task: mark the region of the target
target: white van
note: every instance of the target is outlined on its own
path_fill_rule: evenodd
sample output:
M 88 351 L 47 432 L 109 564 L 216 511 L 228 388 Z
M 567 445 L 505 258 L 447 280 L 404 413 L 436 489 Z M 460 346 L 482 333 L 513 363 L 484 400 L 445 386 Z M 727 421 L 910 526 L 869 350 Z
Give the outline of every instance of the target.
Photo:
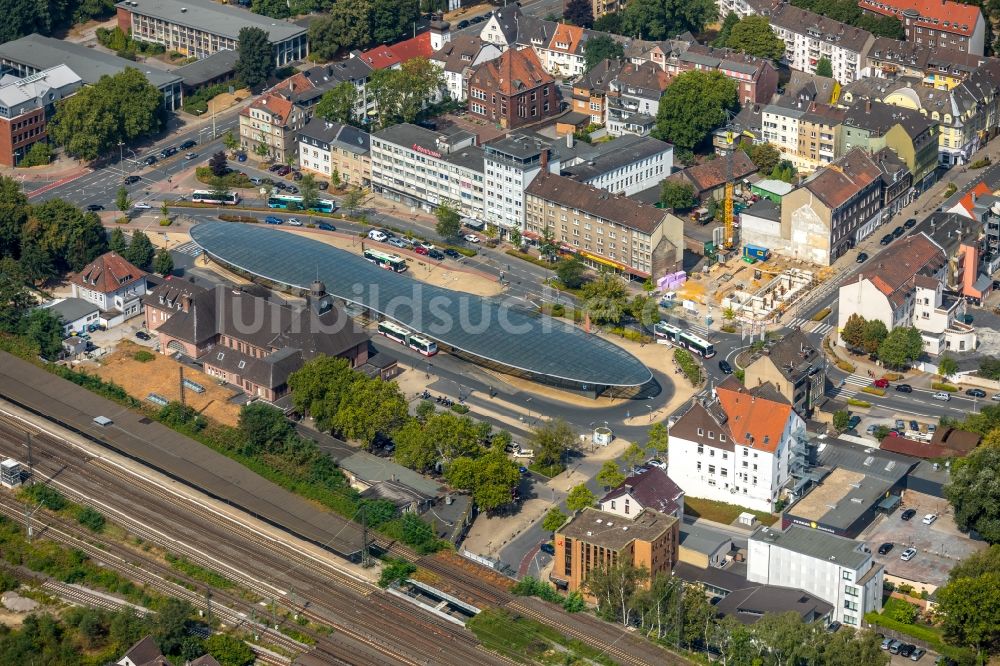
M 380 242 L 385 242 L 387 239 L 387 235 L 384 233 L 376 229 L 372 229 L 368 234 L 368 237 L 373 240 Z

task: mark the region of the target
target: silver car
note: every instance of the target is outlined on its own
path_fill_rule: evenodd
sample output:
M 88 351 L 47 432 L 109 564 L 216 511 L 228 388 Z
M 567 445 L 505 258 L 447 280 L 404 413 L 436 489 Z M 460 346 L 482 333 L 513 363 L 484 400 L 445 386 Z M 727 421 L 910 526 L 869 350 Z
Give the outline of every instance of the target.
M 903 561 L 909 561 L 913 559 L 917 553 L 917 549 L 911 547 L 906 549 L 901 553 L 900 558 Z

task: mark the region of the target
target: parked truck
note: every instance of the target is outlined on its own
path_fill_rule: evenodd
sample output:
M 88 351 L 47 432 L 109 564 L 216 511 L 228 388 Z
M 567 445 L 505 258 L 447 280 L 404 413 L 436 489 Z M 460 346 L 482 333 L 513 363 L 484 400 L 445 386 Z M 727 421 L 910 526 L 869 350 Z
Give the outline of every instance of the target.
M 749 263 L 753 263 L 756 261 L 767 261 L 770 257 L 770 253 L 769 249 L 754 245 L 745 245 L 743 249 L 743 259 Z

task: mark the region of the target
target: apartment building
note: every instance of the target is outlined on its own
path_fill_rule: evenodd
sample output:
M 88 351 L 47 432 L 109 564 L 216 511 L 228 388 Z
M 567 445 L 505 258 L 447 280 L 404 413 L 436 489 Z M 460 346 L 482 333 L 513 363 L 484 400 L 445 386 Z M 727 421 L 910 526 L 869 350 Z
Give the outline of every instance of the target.
M 549 172 L 541 172 L 535 178 L 525 193 L 526 225 L 525 236 L 529 239 L 540 239 L 545 229 L 551 231 L 557 242 L 580 257 L 583 262 L 595 268 L 609 269 L 627 276 L 643 279 L 677 270 L 683 259 L 683 221 L 668 212 Z
M 482 148 L 476 145 L 477 137 L 473 134 L 461 131 L 446 135 L 407 123 L 387 127 L 371 137 L 372 189 L 392 200 L 432 211 L 443 202 L 450 202 L 458 208 L 463 216 L 481 220 L 484 215 L 484 153 Z
M 382 44 L 362 53 L 352 52 L 351 57 L 360 60 L 375 70 L 388 69 L 399 69 L 404 62 L 417 57 L 430 58 L 434 52 L 439 51 L 451 38 L 450 25 L 447 21 L 430 21 L 429 29 L 408 39 L 391 44 Z
M 475 69 L 468 83 L 468 109 L 472 116 L 497 124 L 506 129 L 512 129 L 553 117 L 561 112 L 559 92 L 554 79 L 543 68 L 534 52 L 529 49 L 520 50 L 508 49 L 501 57 L 484 63 Z
M 631 518 L 587 507 L 556 532 L 554 538 L 555 554 L 550 580 L 562 589 L 586 592 L 585 584 L 588 574 L 593 570 L 624 564 L 648 569 L 651 578 L 663 574 L 669 575 L 678 558 L 679 519 L 651 509 L 643 510 Z
M 624 64 L 615 75 L 611 76 L 608 87 L 606 111 L 604 122 L 610 135 L 620 136 L 626 133 L 644 135 L 644 132 L 636 131 L 635 127 L 641 119 L 649 118 L 655 119 L 659 109 L 659 101 L 673 78 L 650 61 L 639 64 L 631 63 Z
M 892 149 L 887 147 L 872 154 L 872 159 L 878 166 L 882 174 L 883 190 L 881 205 L 883 219 L 891 219 L 916 198 L 916 192 L 913 188 L 913 176 L 906 164 Z
M 858 242 L 869 235 L 882 222 L 881 207 L 882 188 L 881 171 L 864 149 L 855 148 L 827 167 L 819 170 L 801 186 L 783 197 L 781 209 L 781 230 L 786 244 L 771 251 L 824 266 L 829 266 Z
M 484 145 L 484 183 L 486 195 L 484 202 L 485 223 L 496 226 L 502 235 L 506 236 L 513 230 L 523 231 L 525 223 L 524 193 L 535 177 L 543 170 L 559 172 L 559 162 L 550 149 L 550 144 L 537 135 L 512 134 Z
M 770 14 L 771 25 L 775 32 L 786 44 L 785 60 L 791 68 L 815 74 L 816 64 L 825 56 L 831 62 L 834 78 L 843 85 L 861 77 L 865 64 L 865 57 L 874 41 L 874 36 L 869 32 L 799 8 L 787 3 L 776 5 Z
M 862 148 L 873 153 L 885 148 L 891 148 L 910 170 L 915 189 L 920 193 L 935 182 L 939 159 L 938 122 L 914 110 L 865 99 L 856 102 L 846 113 L 840 135 L 840 153 L 846 153 L 855 148 Z
M 669 72 L 676 68 L 677 73 L 685 71 L 718 71 L 737 84 L 738 98 L 741 104 L 750 103 L 765 104 L 771 100 L 778 88 L 778 70 L 769 59 L 748 55 L 729 49 L 697 44 L 692 44 L 685 49 L 677 52 L 665 62 Z
M 141 300 L 148 290 L 147 278 L 148 274 L 114 252 L 108 252 L 95 259 L 78 272 L 70 276 L 73 297 L 82 299 L 95 305 L 101 310 L 101 322 L 110 327 L 140 314 L 142 310 Z
M 774 145 L 780 152 L 783 158 L 793 162 L 798 166 L 799 135 L 799 122 L 806 113 L 809 103 L 784 98 L 763 107 L 761 111 L 761 134 L 763 141 Z
M 309 117 L 324 94 L 342 83 L 350 83 L 356 89 L 356 101 L 353 111 L 355 119 L 360 120 L 366 118 L 368 112 L 374 110 L 374 99 L 367 93 L 367 82 L 374 70 L 360 59 L 352 57 L 347 59 L 312 67 L 301 72 L 301 76 L 312 85 L 295 92 L 293 99 L 294 103 L 306 110 Z
M 748 539 L 747 578 L 751 582 L 802 589 L 833 605 L 833 612 L 830 619 L 860 629 L 866 612 L 882 610 L 884 567 L 875 562 L 872 553 L 863 542 L 796 525 L 783 532 L 767 527 L 761 527 Z
M 919 48 L 943 47 L 981 56 L 984 52 L 986 32 L 986 23 L 980 7 L 949 0 L 934 1 L 912 0 L 859 0 L 858 5 L 865 13 L 896 18 L 903 24 L 906 40 L 913 43 Z
M 754 387 L 769 383 L 791 404 L 793 409 L 799 414 L 808 416 L 824 399 L 826 372 L 825 359 L 811 343 L 802 331 L 797 329 L 785 336 L 775 344 L 764 349 L 759 357 L 752 361 L 745 369 L 745 386 Z
M 17 165 L 34 143 L 47 140 L 47 122 L 54 111 L 56 103 L 74 94 L 83 84 L 81 78 L 66 65 L 60 65 L 22 78 L 7 74 L 0 77 L 0 165 L 11 167 Z
M 248 153 L 262 155 L 263 151 L 260 145 L 267 149 L 266 157 L 274 162 L 283 163 L 290 159 L 296 158 L 298 145 L 297 139 L 298 133 L 305 125 L 307 117 L 306 111 L 294 104 L 288 90 L 269 92 L 258 98 L 240 112 L 239 121 L 240 140 L 242 149 Z
M 596 64 L 572 84 L 572 111 L 589 116 L 592 123 L 601 125 L 608 116 L 608 97 L 611 90 L 612 81 L 626 64 L 624 60 L 614 59 L 604 59 Z
M 712 398 L 695 402 L 670 428 L 671 454 L 668 461 L 668 475 L 679 482 L 686 496 L 709 499 L 747 507 L 759 511 L 773 511 L 782 491 L 789 482 L 792 451 L 805 431 L 805 422 L 771 383 L 747 388 L 730 376 L 717 387 Z
M 535 46 L 534 49 L 545 71 L 558 78 L 565 78 L 584 74 L 585 56 L 585 44 L 590 32 L 580 27 L 565 23 L 557 23 L 551 37 L 547 42 Z
M 452 100 L 463 102 L 467 100 L 467 92 L 468 82 L 474 69 L 483 63 L 500 57 L 502 51 L 497 45 L 488 43 L 474 35 L 460 35 L 448 41 L 428 59 L 443 71 L 446 93 Z
M 966 79 L 989 59 L 983 56 L 940 46 L 919 45 L 911 41 L 901 41 L 877 36 L 866 58 L 867 66 L 864 76 L 891 79 L 902 77 L 920 78 L 922 85 L 939 90 L 950 90 Z
M 813 102 L 798 120 L 798 145 L 796 157 L 792 161 L 800 172 L 808 174 L 830 164 L 842 154 L 838 150 L 838 140 L 841 133 L 842 124 L 847 114 L 845 110 L 830 105 Z
M 247 27 L 259 28 L 268 33 L 268 38 L 274 49 L 274 66 L 279 67 L 304 59 L 308 54 L 307 29 L 294 23 L 272 19 L 235 6 L 216 3 L 209 0 L 124 0 L 116 4 L 118 26 L 123 32 L 143 41 L 161 44 L 167 49 L 202 59 L 221 50 L 237 51 L 240 30 Z
M 629 196 L 655 186 L 671 173 L 673 165 L 673 146 L 665 142 L 649 137 L 626 135 L 617 138 L 605 144 L 592 154 L 584 153 L 575 158 L 563 160 L 561 171 L 562 175 L 612 193 Z
M 348 125 L 326 121 L 320 118 L 313 118 L 307 122 L 298 135 L 298 152 L 300 168 L 318 175 L 325 180 L 330 180 L 335 172 L 340 182 L 353 187 L 367 187 L 371 181 L 370 134 Z

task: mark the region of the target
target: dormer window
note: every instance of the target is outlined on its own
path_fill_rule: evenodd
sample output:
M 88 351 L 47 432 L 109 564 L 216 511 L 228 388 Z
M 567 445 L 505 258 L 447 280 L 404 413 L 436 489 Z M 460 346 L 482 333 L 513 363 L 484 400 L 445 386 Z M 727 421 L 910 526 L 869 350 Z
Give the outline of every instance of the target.
M 727 441 L 726 436 L 722 433 L 720 433 L 719 436 L 719 441 L 721 442 L 725 442 Z
M 697 430 L 697 434 L 700 436 L 704 436 L 704 429 L 699 427 Z
M 708 431 L 708 438 L 710 439 L 714 439 L 714 432 L 712 431 Z

